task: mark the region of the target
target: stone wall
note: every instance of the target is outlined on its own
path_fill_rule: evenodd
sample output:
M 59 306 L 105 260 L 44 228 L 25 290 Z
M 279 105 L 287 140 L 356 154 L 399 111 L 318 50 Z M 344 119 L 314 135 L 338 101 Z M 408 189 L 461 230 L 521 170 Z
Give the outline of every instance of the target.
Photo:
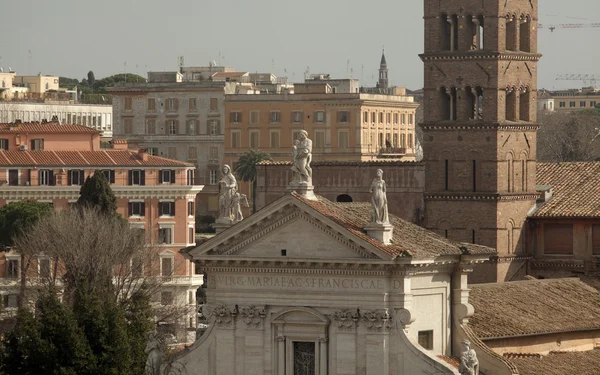
M 425 174 L 425 168 L 423 164 L 412 162 L 388 161 L 375 161 L 371 162 L 312 162 L 314 192 L 332 201 L 368 202 L 372 197 L 369 191 L 371 183 L 376 174 L 377 169 L 383 169 L 386 183 L 389 212 L 399 217 L 417 224 L 421 224 L 423 213 L 423 197 Z M 257 211 L 288 193 L 287 186 L 292 179 L 291 162 L 275 162 L 257 166 Z

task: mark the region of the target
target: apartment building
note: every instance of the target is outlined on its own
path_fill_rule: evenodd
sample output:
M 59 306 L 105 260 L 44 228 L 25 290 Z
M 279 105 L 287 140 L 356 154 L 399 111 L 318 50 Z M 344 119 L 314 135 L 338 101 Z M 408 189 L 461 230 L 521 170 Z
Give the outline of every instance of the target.
M 50 121 L 53 117 L 62 124 L 80 124 L 99 131 L 102 138 L 111 138 L 113 134 L 112 123 L 113 109 L 111 105 L 76 104 L 70 101 L 36 102 L 12 100 L 10 101 L 0 101 L 0 123 L 11 123 L 19 120 L 23 122 L 40 122 L 44 120 Z
M 181 73 L 156 75 L 150 72 L 148 83 L 128 84 L 109 89 L 113 97 L 113 133 L 115 137 L 124 139 L 137 148 L 145 148 L 149 154 L 177 160 L 193 164 L 196 168 L 196 183 L 207 187 L 198 198 L 198 213 L 218 213 L 218 196 L 217 179 L 219 167 L 223 160 L 224 146 L 224 132 L 225 92 L 235 92 L 235 83 L 206 81 L 191 82 L 183 81 Z M 186 74 L 193 76 L 192 72 Z
M 598 105 L 600 105 L 600 90 L 593 87 L 587 87 L 580 89 L 572 89 L 549 92 L 554 101 L 554 110 L 558 112 L 570 112 L 578 110 L 594 109 Z
M 38 151 L 96 151 L 100 150 L 100 133 L 93 129 L 79 125 L 61 125 L 58 121 L 53 121 L 45 123 L 35 122 L 24 123 L 20 121 L 10 123 L 0 123 L 0 150 L 9 151 L 23 151 L 27 150 Z
M 163 277 L 164 282 L 156 299 L 157 303 L 165 304 L 190 305 L 190 313 L 176 323 L 182 328 L 185 324 L 186 330 L 178 330 L 178 341 L 188 342 L 193 341 L 196 323 L 195 302 L 196 289 L 202 284 L 202 276 L 195 274 L 194 264 L 187 260 L 179 253 L 180 248 L 195 245 L 195 200 L 202 187 L 194 184 L 194 173 L 195 167 L 191 164 L 129 150 L 126 141 L 117 141 L 114 149 L 99 149 L 98 133 L 89 134 L 91 129 L 82 126 L 49 124 L 1 124 L 0 129 L 0 139 L 7 139 L 11 148 L 0 150 L 0 207 L 11 202 L 23 200 L 35 200 L 49 203 L 56 209 L 65 209 L 78 200 L 81 186 L 87 177 L 99 170 L 104 172 L 117 199 L 117 212 L 127 219 L 132 227 L 145 231 L 148 243 L 160 249 L 160 259 L 156 277 Z M 14 308 L 19 284 L 19 254 L 12 249 L 0 257 L 0 290 L 7 310 Z M 45 127 L 46 133 L 37 132 L 35 136 L 43 145 L 42 149 L 33 150 L 12 147 L 15 137 L 22 133 Z M 62 128 L 79 128 L 80 132 L 65 133 Z M 60 143 L 57 139 L 69 139 L 72 148 Z
M 42 98 L 47 91 L 59 91 L 59 77 L 39 74 L 35 76 L 19 76 L 15 71 L 4 72 L 0 69 L 0 99 L 6 100 L 24 98 Z

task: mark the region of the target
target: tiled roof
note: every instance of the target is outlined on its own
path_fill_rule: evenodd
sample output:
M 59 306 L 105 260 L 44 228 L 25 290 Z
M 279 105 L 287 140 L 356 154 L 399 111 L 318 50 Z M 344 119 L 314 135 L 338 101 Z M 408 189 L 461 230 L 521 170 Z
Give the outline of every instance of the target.
M 379 160 L 355 161 L 319 161 L 311 162 L 311 166 L 342 166 L 347 165 L 351 166 L 362 165 L 386 165 L 395 164 L 399 165 L 416 164 L 421 164 L 420 162 L 412 161 L 406 161 L 390 159 L 383 159 Z M 259 165 L 280 165 L 284 166 L 288 165 L 291 166 L 293 162 L 289 161 L 272 161 L 264 160 L 256 164 Z
M 93 166 L 154 167 L 170 166 L 175 167 L 193 167 L 193 164 L 178 161 L 150 155 L 147 155 L 147 161 L 142 160 L 138 152 L 125 150 L 103 150 L 99 151 L 0 151 L 0 166 L 46 166 L 51 167 L 78 166 L 82 167 Z
M 567 162 L 563 163 L 537 163 L 537 185 L 553 185 L 553 195 L 549 202 L 545 203 L 534 213 L 533 217 L 546 218 L 557 218 L 561 217 L 580 218 L 600 217 L 600 162 Z
M 577 278 L 565 278 L 561 279 L 531 280 L 490 284 L 482 284 L 472 285 L 469 300 L 475 311 L 468 324 L 476 335 L 483 340 L 487 339 L 575 331 L 600 329 L 600 292 L 585 283 Z
M 86 133 L 91 134 L 100 134 L 97 130 L 86 126 L 73 124 L 61 124 L 57 122 L 48 122 L 46 123 L 34 122 L 24 123 L 17 125 L 13 124 L 11 129 L 11 124 L 5 123 L 0 124 L 0 133 L 50 133 L 54 134 L 58 133 L 63 134 Z
M 600 374 L 600 349 L 581 352 L 550 352 L 548 355 L 542 356 L 536 354 L 532 355 L 522 354 L 510 354 L 506 356 L 509 360 L 517 366 L 520 375 L 596 375 Z
M 332 202 L 320 196 L 317 201 L 309 200 L 294 192 L 292 195 L 299 199 L 318 212 L 342 226 L 356 236 L 370 243 L 392 257 L 401 256 L 411 256 L 415 258 L 430 258 L 442 255 L 480 254 L 495 254 L 495 250 L 484 246 L 474 245 L 454 242 L 416 225 L 390 214 L 389 219 L 394 228 L 392 244 L 386 245 L 368 236 L 363 229 L 370 223 L 371 213 L 371 203 L 342 203 Z

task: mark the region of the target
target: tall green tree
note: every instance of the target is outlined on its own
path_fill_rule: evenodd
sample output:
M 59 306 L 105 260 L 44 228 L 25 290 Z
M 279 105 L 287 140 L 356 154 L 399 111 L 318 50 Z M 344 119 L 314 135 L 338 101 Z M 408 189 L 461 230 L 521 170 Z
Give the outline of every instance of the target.
M 82 331 L 79 327 L 72 311 L 58 299 L 57 294 L 53 289 L 47 289 L 40 294 L 37 302 L 35 314 L 27 309 L 20 310 L 17 317 L 18 324 L 15 329 L 7 334 L 3 340 L 0 349 L 0 371 L 7 375 L 52 374 L 77 375 L 88 375 L 104 373 L 97 368 L 96 359 L 93 355 Z
M 93 88 L 95 83 L 95 77 L 93 71 L 90 70 L 87 75 L 87 82 L 88 84 L 92 90 L 93 92 Z
M 88 176 L 85 181 L 80 190 L 80 196 L 77 202 L 78 205 L 84 207 L 95 207 L 100 210 L 101 213 L 115 215 L 117 210 L 116 198 L 105 175 L 102 171 L 95 171 L 92 177 Z
M 256 206 L 256 184 L 257 174 L 256 165 L 262 161 L 272 161 L 270 154 L 257 150 L 249 150 L 239 157 L 237 166 L 235 173 L 241 181 L 252 183 L 252 212 L 255 212 Z

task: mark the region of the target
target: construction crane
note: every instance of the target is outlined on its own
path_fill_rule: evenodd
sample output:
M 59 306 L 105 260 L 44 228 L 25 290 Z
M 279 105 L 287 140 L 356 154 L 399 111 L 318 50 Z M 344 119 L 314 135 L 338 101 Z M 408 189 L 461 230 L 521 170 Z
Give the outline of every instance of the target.
M 582 23 L 579 23 L 575 24 L 556 24 L 550 25 L 542 24 L 538 24 L 538 28 L 541 29 L 549 29 L 552 33 L 556 29 L 566 28 L 570 29 L 579 28 L 600 28 L 600 23 L 588 23 L 584 24 Z
M 572 80 L 583 81 L 585 86 L 589 85 L 590 86 L 596 86 L 596 81 L 600 81 L 600 75 L 588 74 L 557 74 L 555 80 Z

